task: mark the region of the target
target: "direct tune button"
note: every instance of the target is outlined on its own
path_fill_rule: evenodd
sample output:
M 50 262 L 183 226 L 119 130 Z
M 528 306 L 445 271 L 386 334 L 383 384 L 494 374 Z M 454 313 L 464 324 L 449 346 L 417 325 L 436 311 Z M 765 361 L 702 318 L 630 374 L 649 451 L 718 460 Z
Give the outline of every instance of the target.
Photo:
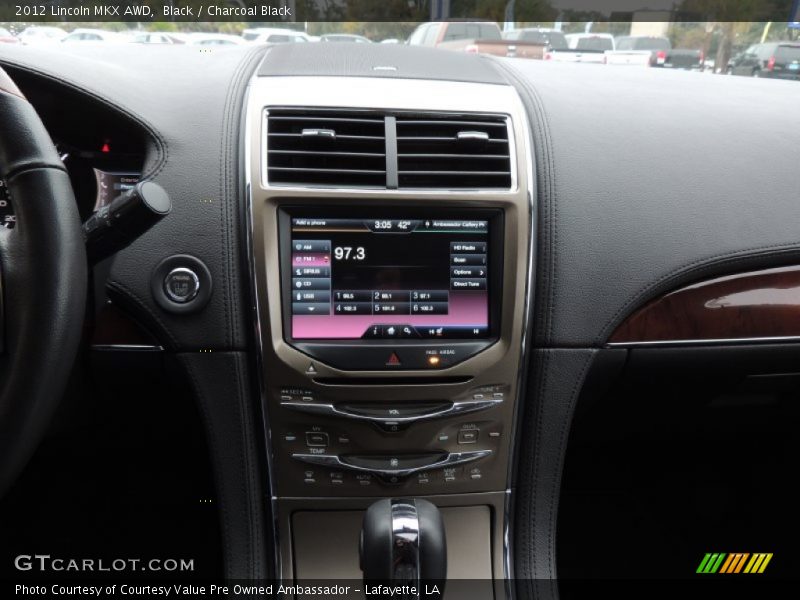
M 188 303 L 196 297 L 200 289 L 200 281 L 198 276 L 193 270 L 183 267 L 171 269 L 164 279 L 164 292 L 172 301 L 181 304 Z

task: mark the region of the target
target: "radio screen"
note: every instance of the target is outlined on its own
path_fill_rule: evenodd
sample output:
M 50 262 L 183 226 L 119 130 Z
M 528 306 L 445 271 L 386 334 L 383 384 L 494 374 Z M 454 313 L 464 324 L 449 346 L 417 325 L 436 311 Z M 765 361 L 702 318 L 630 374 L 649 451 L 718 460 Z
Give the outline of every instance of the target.
M 291 336 L 295 339 L 383 339 L 406 338 L 477 339 L 489 337 L 489 221 L 464 219 L 363 219 L 291 217 Z

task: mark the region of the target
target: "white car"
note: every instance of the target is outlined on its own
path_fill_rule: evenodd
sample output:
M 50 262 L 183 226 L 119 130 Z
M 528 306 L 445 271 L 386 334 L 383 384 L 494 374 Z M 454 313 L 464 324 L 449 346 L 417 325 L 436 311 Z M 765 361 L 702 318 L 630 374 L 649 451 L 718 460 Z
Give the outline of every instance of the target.
M 153 44 L 162 44 L 166 45 L 175 44 L 183 44 L 187 42 L 177 34 L 161 32 L 154 32 L 140 31 L 134 33 L 130 41 L 134 43 Z
M 246 42 L 256 44 L 262 44 L 266 43 L 270 44 L 281 43 L 301 43 L 308 42 L 313 39 L 306 33 L 289 29 L 271 28 L 252 28 L 244 30 L 241 37 Z
M 66 31 L 58 27 L 44 26 L 31 26 L 22 31 L 18 37 L 23 44 L 32 45 L 50 44 L 59 42 L 68 35 Z
M 121 43 L 126 41 L 125 37 L 118 33 L 100 29 L 78 28 L 60 40 L 63 43 L 79 43 L 86 42 Z
M 240 36 L 217 33 L 198 33 L 191 36 L 190 43 L 197 45 L 214 46 L 223 46 L 240 45 L 248 43 Z

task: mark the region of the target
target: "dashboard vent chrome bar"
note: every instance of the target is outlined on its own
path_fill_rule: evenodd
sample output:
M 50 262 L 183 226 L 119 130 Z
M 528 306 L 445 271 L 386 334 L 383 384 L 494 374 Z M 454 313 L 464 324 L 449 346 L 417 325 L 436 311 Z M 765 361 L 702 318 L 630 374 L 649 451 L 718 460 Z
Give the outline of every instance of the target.
M 512 185 L 509 128 L 506 118 L 500 117 L 471 117 L 467 119 L 436 115 L 421 118 L 397 116 L 398 179 L 400 188 L 491 189 L 509 189 Z
M 267 173 L 269 182 L 274 185 L 297 185 L 349 187 L 385 187 L 386 171 L 384 117 L 380 115 L 365 115 L 342 111 L 277 109 L 269 111 L 267 118 Z

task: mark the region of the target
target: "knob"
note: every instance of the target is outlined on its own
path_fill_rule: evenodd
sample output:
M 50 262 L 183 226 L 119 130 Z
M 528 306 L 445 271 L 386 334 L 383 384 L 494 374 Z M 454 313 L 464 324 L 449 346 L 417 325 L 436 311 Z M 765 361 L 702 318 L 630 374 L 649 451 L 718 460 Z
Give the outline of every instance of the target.
M 442 598 L 447 572 L 447 558 L 446 537 L 442 517 L 437 507 L 427 500 L 416 499 L 382 499 L 372 504 L 365 513 L 360 540 L 360 565 L 365 583 L 384 582 L 396 586 L 409 586 L 417 591 L 404 593 L 402 597 L 409 600 L 421 597 L 422 583 L 431 588 L 434 583 L 440 593 L 433 596 L 425 593 L 424 598 Z

